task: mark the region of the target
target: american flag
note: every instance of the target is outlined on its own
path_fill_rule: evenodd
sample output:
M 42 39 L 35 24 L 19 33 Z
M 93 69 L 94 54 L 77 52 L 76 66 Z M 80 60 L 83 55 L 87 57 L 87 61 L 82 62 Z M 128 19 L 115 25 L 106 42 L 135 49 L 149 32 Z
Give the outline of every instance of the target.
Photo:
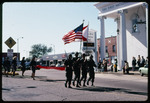
M 67 44 L 72 42 L 76 40 L 74 39 L 82 39 L 82 33 L 83 27 L 83 23 L 75 29 L 71 31 L 65 35 L 64 36 L 62 39 L 64 42 L 64 44 Z

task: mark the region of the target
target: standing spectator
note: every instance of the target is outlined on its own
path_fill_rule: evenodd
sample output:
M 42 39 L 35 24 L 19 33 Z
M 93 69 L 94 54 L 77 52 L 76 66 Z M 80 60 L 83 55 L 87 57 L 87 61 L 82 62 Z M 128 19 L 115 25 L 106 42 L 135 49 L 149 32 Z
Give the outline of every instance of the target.
M 69 82 L 69 88 L 73 88 L 71 86 L 72 75 L 72 71 L 73 65 L 72 55 L 70 54 L 68 59 L 66 60 L 64 64 L 66 68 L 66 80 L 65 87 L 67 87 L 67 83 Z
M 8 59 L 4 58 L 3 66 L 4 70 L 4 76 L 6 73 L 7 69 L 7 62 L 6 64 L 7 60 Z M 6 75 L 6 76 L 7 76 L 8 75 Z
M 4 75 L 5 73 L 8 78 L 8 72 L 10 72 L 10 65 L 11 67 L 10 62 L 8 57 L 6 58 L 5 59 L 3 64 L 4 70 Z
M 141 64 L 140 63 L 141 67 L 144 67 L 145 63 L 145 60 L 143 56 L 142 55 Z
M 101 65 L 102 71 L 103 72 L 104 72 L 104 68 L 105 62 L 105 58 L 104 58 Z
M 13 76 L 15 76 L 16 66 L 17 68 L 17 63 L 16 56 L 13 57 L 12 66 Z
M 117 71 L 117 59 L 115 59 L 114 63 L 114 67 L 116 73 Z
M 114 66 L 112 62 L 111 64 L 111 72 L 113 72 L 113 66 Z
M 76 87 L 79 87 L 80 77 L 80 58 L 78 56 L 79 53 L 77 52 L 76 51 L 75 58 L 73 58 L 74 64 L 73 62 L 73 67 L 75 76 L 73 82 L 74 87 L 75 86 L 75 82 L 77 78 L 77 83 Z
M 32 77 L 34 81 L 35 79 L 35 77 L 36 65 L 35 57 L 33 57 L 30 63 L 30 65 L 32 69 L 32 73 L 31 77 Z
M 123 61 L 125 62 L 125 67 L 124 65 L 125 70 L 127 73 L 128 75 L 129 73 L 129 66 L 127 61 Z
M 85 54 L 82 55 L 81 64 L 82 72 L 82 76 L 80 80 L 80 84 L 81 86 L 81 82 L 84 78 L 83 85 L 83 86 L 87 86 L 85 84 L 87 77 L 87 76 L 88 62 L 86 58 L 85 59 Z
M 133 57 L 132 62 L 132 70 L 135 71 L 136 61 L 135 57 Z
M 89 82 L 92 78 L 92 82 L 91 80 L 92 84 L 91 86 L 94 86 L 94 82 L 95 76 L 94 67 L 96 67 L 96 65 L 93 59 L 93 56 L 91 54 L 90 59 L 88 62 L 89 72 L 89 79 L 87 81 L 87 85 L 89 85 Z
M 24 76 L 25 68 L 26 70 L 25 65 L 25 57 L 23 57 L 21 63 L 22 69 L 21 67 L 22 71 L 22 76 Z
M 104 60 L 104 71 L 107 72 L 107 60 Z
M 141 67 L 140 62 L 141 64 L 141 59 L 139 54 L 138 56 L 138 60 L 137 61 L 138 67 Z
M 146 59 L 146 64 L 148 64 L 148 56 Z
M 101 67 L 102 63 L 100 59 L 99 61 L 98 63 L 98 67 L 99 71 L 101 71 Z

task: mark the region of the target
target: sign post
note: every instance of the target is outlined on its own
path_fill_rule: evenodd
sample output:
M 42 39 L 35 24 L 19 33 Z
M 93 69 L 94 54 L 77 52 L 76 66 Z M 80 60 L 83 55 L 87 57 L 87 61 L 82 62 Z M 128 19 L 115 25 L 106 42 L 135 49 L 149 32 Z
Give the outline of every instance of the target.
M 13 55 L 13 49 L 8 49 L 7 52 L 7 57 L 9 57 L 9 60 L 12 61 Z
M 9 48 L 7 51 L 7 57 L 9 57 L 10 61 L 12 61 L 13 55 L 13 49 L 10 49 L 17 43 L 12 39 L 14 38 L 9 37 L 11 38 L 8 38 L 5 42 L 5 43 Z
M 5 43 L 10 49 L 17 43 L 12 39 L 14 38 L 9 37 L 11 38 L 8 38 L 5 42 Z

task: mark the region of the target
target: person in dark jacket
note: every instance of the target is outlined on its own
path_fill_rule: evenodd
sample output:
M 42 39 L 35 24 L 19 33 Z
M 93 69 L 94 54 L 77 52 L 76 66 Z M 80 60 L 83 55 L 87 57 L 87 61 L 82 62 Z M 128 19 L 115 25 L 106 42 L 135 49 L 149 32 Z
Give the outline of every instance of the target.
M 64 64 L 66 68 L 66 79 L 65 88 L 66 86 L 67 88 L 67 84 L 69 81 L 69 86 L 68 87 L 71 88 L 73 88 L 71 86 L 72 74 L 73 64 L 72 55 L 70 54 L 68 59 L 66 60 Z
M 80 80 L 80 84 L 81 86 L 81 82 L 84 78 L 83 85 L 83 86 L 87 86 L 85 84 L 87 77 L 87 76 L 88 62 L 86 58 L 85 59 L 85 54 L 82 55 L 81 64 L 82 72 L 82 76 Z
M 144 67 L 145 63 L 145 60 L 143 56 L 142 55 L 141 63 L 141 67 Z
M 117 71 L 117 59 L 113 59 L 115 60 L 114 63 L 114 69 L 116 73 Z
M 141 64 L 141 58 L 139 54 L 138 57 L 137 61 L 138 67 L 141 67 L 140 62 Z
M 104 71 L 107 72 L 107 60 L 105 60 L 104 65 Z
M 102 67 L 101 68 L 102 63 L 101 60 L 99 60 L 98 65 L 99 73 L 101 71 Z
M 135 57 L 133 57 L 132 62 L 132 70 L 135 71 L 136 61 Z
M 13 57 L 12 65 L 13 69 L 12 67 L 13 75 L 14 76 L 15 76 L 16 66 L 17 68 L 17 63 L 16 56 Z
M 75 86 L 75 82 L 77 78 L 77 82 L 76 87 L 79 87 L 80 77 L 80 58 L 78 56 L 79 53 L 77 52 L 76 51 L 75 58 L 73 58 L 74 63 L 73 64 L 73 68 L 75 76 L 73 82 L 74 87 Z
M 22 76 L 24 76 L 24 74 L 26 67 L 25 69 L 25 64 L 26 60 L 25 62 L 25 57 L 23 57 L 21 63 L 22 69 L 21 67 L 22 71 Z
M 89 85 L 89 82 L 92 78 L 92 82 L 91 80 L 92 84 L 91 86 L 94 86 L 94 82 L 95 76 L 94 67 L 96 67 L 96 65 L 93 59 L 93 56 L 91 54 L 90 59 L 88 62 L 89 72 L 89 79 L 87 81 L 87 85 Z
M 11 67 L 10 62 L 8 57 L 6 58 L 5 59 L 3 64 L 4 70 L 4 75 L 5 73 L 8 78 L 8 72 L 10 72 L 10 65 Z
M 35 57 L 33 57 L 30 63 L 30 65 L 32 69 L 32 73 L 31 77 L 32 77 L 34 81 L 35 79 L 35 77 L 36 65 Z

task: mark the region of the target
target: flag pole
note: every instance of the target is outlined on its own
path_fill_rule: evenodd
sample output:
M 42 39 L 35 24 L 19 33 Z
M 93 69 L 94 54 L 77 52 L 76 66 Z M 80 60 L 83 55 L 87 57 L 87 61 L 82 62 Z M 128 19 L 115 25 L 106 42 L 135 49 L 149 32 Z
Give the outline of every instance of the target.
M 87 36 L 87 43 L 86 41 L 87 45 L 86 48 L 86 52 L 87 52 L 88 46 L 88 40 L 89 28 L 89 23 L 88 21 L 88 25 Z M 89 53 L 87 53 L 87 54 L 88 54 Z
M 80 41 L 80 53 L 81 51 L 82 39 Z M 83 18 L 83 23 L 84 25 L 84 21 L 85 21 Z M 82 29 L 82 31 L 83 31 L 83 30 Z

